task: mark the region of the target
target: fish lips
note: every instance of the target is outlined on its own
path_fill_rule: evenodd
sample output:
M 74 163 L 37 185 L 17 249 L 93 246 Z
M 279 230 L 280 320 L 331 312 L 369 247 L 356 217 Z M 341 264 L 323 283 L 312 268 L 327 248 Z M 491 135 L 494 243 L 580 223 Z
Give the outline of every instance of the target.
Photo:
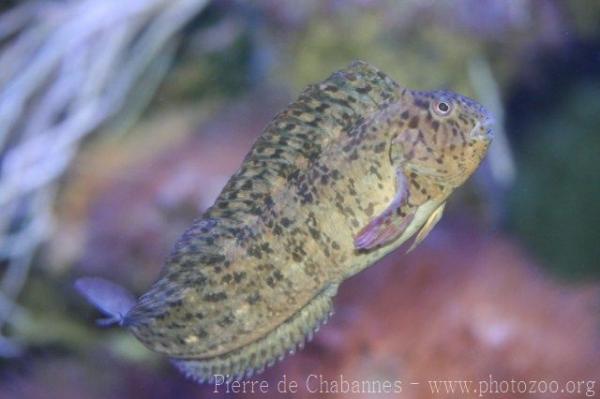
M 488 115 L 483 119 L 479 121 L 472 130 L 469 136 L 474 139 L 487 141 L 491 141 L 494 136 L 493 125 L 495 124 L 495 120 L 492 116 Z

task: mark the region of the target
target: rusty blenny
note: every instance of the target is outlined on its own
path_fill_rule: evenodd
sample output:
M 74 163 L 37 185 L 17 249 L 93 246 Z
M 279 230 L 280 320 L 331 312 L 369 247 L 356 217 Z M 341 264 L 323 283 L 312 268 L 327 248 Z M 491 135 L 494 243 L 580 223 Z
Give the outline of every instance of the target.
M 87 298 L 109 316 L 105 323 L 117 323 L 131 331 L 149 349 L 169 356 L 184 373 L 198 381 L 213 381 L 216 374 L 239 379 L 255 374 L 304 344 L 332 312 L 332 300 L 341 282 L 369 266 L 414 236 L 411 249 L 424 239 L 441 217 L 447 197 L 473 173 L 486 153 L 491 140 L 491 116 L 476 101 L 449 91 L 417 91 L 404 88 L 373 66 L 358 60 L 319 84 L 312 85 L 268 124 L 237 172 L 231 178 L 212 207 L 183 234 L 166 263 L 164 275 L 137 301 L 123 289 L 102 279 L 82 278 L 75 285 Z

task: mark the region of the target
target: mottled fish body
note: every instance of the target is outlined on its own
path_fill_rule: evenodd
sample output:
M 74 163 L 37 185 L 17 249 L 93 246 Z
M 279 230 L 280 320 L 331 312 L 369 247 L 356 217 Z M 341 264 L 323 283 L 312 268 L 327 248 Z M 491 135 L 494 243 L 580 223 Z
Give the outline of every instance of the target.
M 447 91 L 422 92 L 402 88 L 384 73 L 364 62 L 355 62 L 322 82 L 308 87 L 299 97 L 269 123 L 212 207 L 181 237 L 167 261 L 163 276 L 123 315 L 123 303 L 103 307 L 113 320 L 128 328 L 150 349 L 168 355 L 181 370 L 198 381 L 212 380 L 215 375 L 243 378 L 260 371 L 304 343 L 332 313 L 332 300 L 341 282 L 365 268 L 414 236 L 413 246 L 422 241 L 441 216 L 448 196 L 470 176 L 484 157 L 491 139 L 490 130 L 491 118 L 484 108 L 469 98 Z M 96 292 L 91 299 L 100 307 L 104 296 Z M 102 291 L 89 282 L 81 291 Z

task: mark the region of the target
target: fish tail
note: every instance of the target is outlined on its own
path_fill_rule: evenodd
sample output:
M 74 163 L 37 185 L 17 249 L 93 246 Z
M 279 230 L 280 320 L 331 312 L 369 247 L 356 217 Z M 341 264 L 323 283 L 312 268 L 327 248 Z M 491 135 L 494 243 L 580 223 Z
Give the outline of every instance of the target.
M 134 296 L 127 290 L 121 286 L 105 279 L 96 277 L 84 277 L 76 280 L 74 287 L 87 301 L 95 307 L 107 317 L 103 318 L 97 320 L 97 324 L 104 327 L 115 325 L 124 326 L 126 323 L 126 315 L 136 303 Z

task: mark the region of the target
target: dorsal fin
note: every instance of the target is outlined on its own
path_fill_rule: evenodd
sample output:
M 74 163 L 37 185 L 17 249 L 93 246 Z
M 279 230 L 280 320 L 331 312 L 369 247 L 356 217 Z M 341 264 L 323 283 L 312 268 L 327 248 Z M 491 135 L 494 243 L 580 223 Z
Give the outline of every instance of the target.
M 332 299 L 338 288 L 337 284 L 331 284 L 324 289 L 305 306 L 292 315 L 288 320 L 278 326 L 265 336 L 250 344 L 223 355 L 204 359 L 173 359 L 173 363 L 188 377 L 200 382 L 213 382 L 216 375 L 222 375 L 227 380 L 246 378 L 263 371 L 265 367 L 269 367 L 289 353 L 292 354 L 298 348 L 303 346 L 329 317 L 332 313 Z
M 361 61 L 355 61 L 346 68 L 334 73 L 321 83 L 310 86 L 301 93 L 299 97 L 269 123 L 247 156 L 242 167 L 230 180 L 222 192 L 233 195 L 220 195 L 210 213 L 213 218 L 221 216 L 220 208 L 225 210 L 235 203 L 236 211 L 246 208 L 251 215 L 257 206 L 268 203 L 273 190 L 272 183 L 278 179 L 287 179 L 294 173 L 308 167 L 308 164 L 322 153 L 324 147 L 376 111 L 399 98 L 399 86 L 393 80 L 373 66 Z

